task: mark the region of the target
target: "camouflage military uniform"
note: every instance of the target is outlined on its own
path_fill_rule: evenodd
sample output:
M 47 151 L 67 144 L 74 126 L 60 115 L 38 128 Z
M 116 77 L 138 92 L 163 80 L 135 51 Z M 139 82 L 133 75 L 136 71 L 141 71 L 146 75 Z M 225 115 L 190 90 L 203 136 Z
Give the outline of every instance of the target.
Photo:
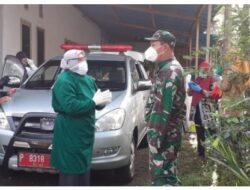
M 178 185 L 179 183 L 177 176 L 177 168 L 176 164 L 177 158 L 177 154 L 181 144 L 181 134 L 183 122 L 185 115 L 186 108 L 184 103 L 185 99 L 185 88 L 183 70 L 181 66 L 177 60 L 175 58 L 159 63 L 154 84 L 152 88 L 146 111 L 146 119 L 148 123 L 148 139 L 150 155 L 149 164 L 152 180 L 152 185 Z

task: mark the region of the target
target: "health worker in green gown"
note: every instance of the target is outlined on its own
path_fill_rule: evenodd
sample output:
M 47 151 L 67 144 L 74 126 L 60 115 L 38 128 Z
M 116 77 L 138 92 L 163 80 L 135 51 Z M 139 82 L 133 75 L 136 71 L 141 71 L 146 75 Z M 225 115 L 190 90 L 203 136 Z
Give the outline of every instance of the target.
M 112 96 L 109 90 L 102 92 L 97 88 L 93 78 L 87 74 L 88 66 L 86 59 L 85 52 L 80 50 L 68 50 L 62 58 L 60 67 L 63 69 L 62 73 L 59 75 L 53 87 L 52 94 L 52 106 L 57 115 L 55 120 L 54 131 L 53 145 L 50 162 L 53 167 L 59 170 L 59 186 L 74 186 L 89 185 L 90 181 L 89 177 L 89 173 L 91 166 L 95 129 L 95 109 L 99 107 L 103 107 L 111 101 Z

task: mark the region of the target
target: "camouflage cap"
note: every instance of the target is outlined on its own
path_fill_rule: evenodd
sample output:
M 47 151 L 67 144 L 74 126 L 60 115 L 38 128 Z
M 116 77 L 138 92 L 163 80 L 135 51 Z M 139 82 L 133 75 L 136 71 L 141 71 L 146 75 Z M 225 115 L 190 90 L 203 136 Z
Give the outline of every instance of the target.
M 145 38 L 145 40 L 154 41 L 162 41 L 167 43 L 173 48 L 174 48 L 176 43 L 176 39 L 174 35 L 171 33 L 167 31 L 161 30 L 157 30 L 153 35 L 152 37 Z

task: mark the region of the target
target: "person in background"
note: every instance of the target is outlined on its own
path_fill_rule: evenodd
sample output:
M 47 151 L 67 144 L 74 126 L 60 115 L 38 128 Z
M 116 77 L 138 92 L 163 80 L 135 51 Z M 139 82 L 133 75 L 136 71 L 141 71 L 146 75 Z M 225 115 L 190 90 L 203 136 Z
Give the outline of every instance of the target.
M 191 108 L 190 115 L 190 119 L 195 123 L 197 138 L 197 147 L 198 155 L 202 157 L 205 157 L 205 150 L 204 146 L 205 138 L 205 131 L 204 122 L 205 118 L 204 115 L 207 115 L 206 110 L 204 110 L 204 104 L 202 104 L 202 100 L 205 100 L 211 97 L 211 93 L 213 85 L 215 81 L 215 77 L 209 75 L 210 69 L 210 64 L 206 61 L 204 61 L 199 64 L 199 70 L 198 77 L 193 81 L 195 82 L 189 82 L 189 87 L 187 90 L 188 95 L 193 97 L 192 98 Z M 214 95 L 212 95 L 216 97 L 218 96 Z
M 16 56 L 21 63 L 24 67 L 25 68 L 24 72 L 24 76 L 23 81 L 24 81 L 30 76 L 37 70 L 37 66 L 33 63 L 33 60 L 29 59 L 27 55 L 23 52 L 21 51 L 17 53 Z
M 182 132 L 186 109 L 185 103 L 185 97 L 186 95 L 183 69 L 179 62 L 176 59 L 174 55 L 174 49 L 176 40 L 173 34 L 167 31 L 159 30 L 154 33 L 152 37 L 145 39 L 150 41 L 150 47 L 145 52 L 145 58 L 155 64 L 156 71 L 152 76 L 153 84 L 148 102 L 146 108 L 146 113 L 145 117 L 147 122 L 148 128 L 147 134 L 149 147 L 149 167 L 152 180 L 152 185 L 158 186 L 169 185 L 173 186 L 181 184 L 180 183 L 177 176 L 177 157 L 181 146 Z
M 60 67 L 63 69 L 62 73 L 59 75 L 52 89 L 52 106 L 57 115 L 55 120 L 54 131 L 53 145 L 50 162 L 53 167 L 59 170 L 59 186 L 80 186 L 82 185 L 87 186 L 90 182 L 90 172 L 93 148 L 95 132 L 95 109 L 102 108 L 108 103 L 111 102 L 112 95 L 109 90 L 102 92 L 97 88 L 93 78 L 87 75 L 88 67 L 84 51 L 76 50 L 68 50 L 62 58 Z

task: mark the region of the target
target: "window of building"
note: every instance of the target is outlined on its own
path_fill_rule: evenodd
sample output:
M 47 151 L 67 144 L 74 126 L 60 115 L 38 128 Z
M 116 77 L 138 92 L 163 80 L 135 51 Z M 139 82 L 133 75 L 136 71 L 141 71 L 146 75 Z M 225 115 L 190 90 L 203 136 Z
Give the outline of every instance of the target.
M 28 10 L 29 9 L 29 5 L 25 4 L 24 7 L 25 10 Z
M 65 39 L 64 42 L 66 44 L 77 44 L 77 43 L 71 40 L 67 39 Z
M 43 5 L 39 5 L 39 17 L 42 18 L 43 18 Z
M 42 64 L 44 62 L 45 52 L 45 33 L 43 29 L 39 28 L 37 28 L 37 64 L 38 66 Z
M 25 52 L 30 59 L 31 57 L 31 24 L 27 23 L 29 22 L 21 21 L 21 51 Z

